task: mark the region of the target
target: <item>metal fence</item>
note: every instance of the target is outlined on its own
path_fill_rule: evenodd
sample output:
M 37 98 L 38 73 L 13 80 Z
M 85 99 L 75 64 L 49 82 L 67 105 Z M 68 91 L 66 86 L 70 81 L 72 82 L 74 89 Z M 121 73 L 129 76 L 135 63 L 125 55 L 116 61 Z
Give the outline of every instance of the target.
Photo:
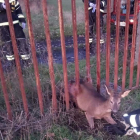
M 32 23 L 30 11 L 29 0 L 24 0 L 26 11 L 27 19 L 31 49 L 33 61 L 34 69 L 36 80 L 37 89 L 39 104 L 41 115 L 45 114 L 44 113 L 43 101 L 41 85 L 37 59 L 36 54 Z M 45 29 L 47 46 L 49 71 L 50 75 L 52 90 L 52 107 L 55 111 L 57 108 L 55 80 L 53 63 L 53 59 L 51 43 L 48 17 L 47 4 L 46 0 L 42 0 L 42 5 L 44 20 Z M 23 104 L 26 115 L 28 118 L 29 113 L 23 79 L 18 52 L 17 46 L 11 14 L 9 0 L 5 0 L 6 5 L 7 9 L 7 13 L 9 24 L 12 42 L 15 58 L 19 81 Z M 62 0 L 58 0 L 58 4 L 59 22 L 60 28 L 61 44 L 63 64 L 63 68 L 64 88 L 66 100 L 66 107 L 67 111 L 70 107 L 69 102 L 68 83 L 66 53 L 65 46 L 64 25 L 63 20 L 63 13 Z M 73 35 L 74 43 L 74 48 L 75 70 L 75 78 L 78 90 L 79 84 L 79 70 L 78 49 L 77 36 L 76 13 L 76 5 L 75 0 L 71 0 L 72 10 Z M 115 51 L 115 55 L 114 76 L 114 89 L 117 89 L 118 81 L 118 61 L 119 45 L 120 11 L 120 0 L 116 0 L 116 8 L 117 12 L 116 19 L 116 30 Z M 90 69 L 90 60 L 89 37 L 89 21 L 88 4 L 88 0 L 85 0 L 84 4 L 85 14 L 85 34 L 86 56 L 86 74 L 89 81 L 92 81 Z M 106 53 L 106 84 L 109 85 L 110 79 L 110 32 L 111 24 L 110 26 L 111 18 L 111 0 L 108 0 L 107 7 L 107 30 Z M 96 23 L 96 27 L 97 31 L 96 30 L 97 44 L 96 46 L 97 50 L 97 67 L 96 71 L 97 79 L 96 77 L 97 85 L 98 92 L 100 88 L 100 58 L 101 54 L 100 53 L 100 0 L 97 1 Z M 134 20 L 133 29 L 132 45 L 131 52 L 130 75 L 129 88 L 132 89 L 133 81 L 134 56 L 135 51 L 136 35 L 137 24 L 138 6 L 138 0 L 135 0 Z M 124 52 L 123 62 L 122 85 L 122 90 L 125 90 L 126 76 L 127 55 L 128 49 L 128 43 L 129 21 L 129 12 L 127 12 L 126 17 L 125 37 Z M 11 107 L 9 101 L 7 89 L 1 62 L 0 63 L 0 75 L 4 97 L 7 109 L 9 119 L 12 120 L 12 112 Z M 137 72 L 137 78 L 136 87 L 140 86 L 139 85 L 140 67 L 140 63 L 138 63 Z M 130 11 L 130 0 L 127 0 L 127 11 Z M 140 54 L 139 56 L 139 62 L 140 60 Z

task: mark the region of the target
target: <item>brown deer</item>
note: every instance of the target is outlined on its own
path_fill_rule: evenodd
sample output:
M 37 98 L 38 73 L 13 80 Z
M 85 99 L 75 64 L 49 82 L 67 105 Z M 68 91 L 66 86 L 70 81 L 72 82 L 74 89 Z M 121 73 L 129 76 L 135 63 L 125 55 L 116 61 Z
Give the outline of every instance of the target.
M 108 98 L 106 98 L 104 97 L 95 90 L 92 84 L 85 81 L 80 81 L 79 90 L 79 92 L 77 92 L 77 89 L 75 81 L 72 81 L 69 85 L 69 90 L 70 96 L 72 96 L 74 101 L 76 101 L 77 106 L 83 111 L 84 111 L 88 122 L 91 128 L 94 128 L 94 122 L 93 118 L 98 119 L 105 119 L 108 123 L 112 124 L 116 124 L 116 123 L 111 116 L 111 112 L 117 112 L 120 106 L 121 97 L 122 98 L 123 98 L 127 96 L 129 94 L 130 90 L 124 92 L 120 94 L 117 91 L 117 93 L 112 90 L 105 85 L 106 93 L 108 94 Z

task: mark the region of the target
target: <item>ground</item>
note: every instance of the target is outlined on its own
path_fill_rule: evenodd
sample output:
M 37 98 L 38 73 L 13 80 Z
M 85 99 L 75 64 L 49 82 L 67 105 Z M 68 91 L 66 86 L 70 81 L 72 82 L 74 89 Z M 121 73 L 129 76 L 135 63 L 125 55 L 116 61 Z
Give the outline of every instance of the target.
M 37 56 L 39 65 L 39 69 L 40 77 L 43 99 L 45 115 L 42 117 L 40 117 L 40 111 L 39 106 L 34 72 L 33 65 L 27 68 L 22 68 L 25 90 L 27 98 L 30 113 L 30 117 L 28 121 L 25 118 L 22 101 L 17 73 L 14 67 L 12 71 L 3 73 L 5 74 L 6 84 L 14 118 L 12 122 L 7 119 L 6 109 L 1 84 L 0 88 L 0 139 L 5 140 L 106 140 L 131 140 L 135 139 L 139 140 L 139 137 L 135 135 L 129 136 L 125 136 L 121 137 L 107 132 L 103 129 L 106 123 L 104 120 L 95 120 L 95 129 L 93 130 L 90 129 L 86 119 L 84 113 L 78 109 L 74 108 L 72 104 L 69 111 L 66 111 L 65 105 L 59 95 L 60 91 L 61 84 L 63 83 L 63 74 L 62 63 L 61 48 L 58 22 L 57 15 L 57 4 L 54 0 L 48 1 L 50 10 L 49 16 L 50 20 L 50 26 L 52 42 L 52 46 L 54 61 L 55 81 L 57 94 L 57 98 L 58 112 L 54 114 L 51 107 L 52 103 L 51 100 L 52 96 L 51 89 L 49 73 L 47 62 L 47 58 L 46 45 L 44 38 L 43 20 L 40 8 L 37 2 L 31 0 L 31 9 L 34 31 L 36 46 Z M 71 24 L 69 20 L 71 16 L 70 7 L 70 0 L 62 1 L 65 6 L 64 10 L 65 24 L 66 46 L 67 58 L 68 78 L 69 80 L 74 79 L 75 71 L 73 48 L 72 31 Z M 85 78 L 86 74 L 85 47 L 84 33 L 83 14 L 82 12 L 83 4 L 80 0 L 75 2 L 77 2 L 78 10 L 77 14 L 78 20 L 78 28 L 79 60 L 80 76 Z M 140 108 L 140 90 L 139 88 L 132 91 L 129 96 L 122 100 L 121 106 L 119 112 L 113 115 L 114 119 L 119 120 L 122 115 L 127 112 Z M 121 86 L 122 82 L 122 74 L 124 39 L 124 34 L 120 34 L 119 51 L 119 56 L 118 85 Z M 111 42 L 110 73 L 110 82 L 113 83 L 114 81 L 114 63 L 115 41 L 115 31 L 111 38 Z M 106 72 L 105 68 L 106 64 L 106 42 L 101 47 L 101 80 L 105 80 L 105 76 Z M 94 86 L 96 87 L 96 52 L 90 54 L 91 74 Z M 126 90 L 129 86 L 129 73 L 131 44 L 130 44 L 128 52 L 127 68 L 126 79 Z M 137 67 L 134 68 L 133 82 L 133 86 L 135 86 L 137 73 Z M 26 29 L 26 34 L 28 39 L 28 34 Z M 106 34 L 104 33 L 104 38 L 106 38 Z

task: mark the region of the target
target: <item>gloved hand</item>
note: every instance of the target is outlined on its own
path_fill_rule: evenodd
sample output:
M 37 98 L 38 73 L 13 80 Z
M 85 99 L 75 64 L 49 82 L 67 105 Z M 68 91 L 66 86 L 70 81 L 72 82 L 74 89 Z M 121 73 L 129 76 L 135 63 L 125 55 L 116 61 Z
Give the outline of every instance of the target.
M 6 7 L 5 3 L 2 3 L 2 6 L 5 10 L 6 8 Z
M 22 28 L 25 29 L 26 25 L 26 23 L 22 22 Z
M 90 2 L 89 5 L 89 6 L 93 8 L 92 13 L 94 13 L 96 9 L 96 4 Z

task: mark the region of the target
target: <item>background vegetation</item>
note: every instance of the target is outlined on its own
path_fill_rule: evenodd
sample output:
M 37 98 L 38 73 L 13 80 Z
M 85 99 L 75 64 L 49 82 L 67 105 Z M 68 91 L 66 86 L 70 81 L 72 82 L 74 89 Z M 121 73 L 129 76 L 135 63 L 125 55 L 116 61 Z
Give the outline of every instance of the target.
M 2 90 L 1 85 L 0 86 L 0 139 L 3 140 L 106 140 L 127 140 L 140 139 L 135 135 L 122 137 L 113 135 L 109 133 L 104 130 L 104 126 L 106 122 L 102 120 L 96 120 L 95 123 L 96 128 L 93 130 L 90 129 L 84 114 L 83 112 L 76 108 L 75 109 L 71 103 L 70 111 L 66 111 L 65 106 L 59 93 L 61 88 L 63 84 L 63 73 L 62 64 L 58 64 L 54 63 L 55 77 L 56 88 L 57 94 L 57 99 L 58 111 L 55 115 L 52 111 L 51 104 L 52 106 L 51 98 L 52 98 L 50 81 L 49 72 L 47 64 L 43 63 L 39 63 L 39 69 L 41 85 L 42 89 L 43 99 L 45 114 L 43 117 L 40 117 L 40 113 L 34 72 L 33 65 L 27 68 L 22 68 L 26 94 L 30 113 L 30 117 L 28 121 L 25 118 L 22 101 L 21 94 L 19 87 L 18 76 L 15 68 L 11 71 L 5 72 L 5 77 L 9 96 L 13 114 L 13 122 L 7 120 L 6 108 Z M 42 10 L 40 1 L 34 0 L 30 0 L 30 5 L 32 17 L 32 21 L 34 32 L 36 42 L 44 41 L 45 37 L 44 30 Z M 116 120 L 118 119 L 125 113 L 140 107 L 140 89 L 132 91 L 128 97 L 122 100 L 120 111 L 116 114 L 113 115 Z M 48 0 L 49 17 L 50 27 L 51 36 L 52 40 L 60 37 L 59 28 L 58 17 L 57 0 Z M 71 0 L 62 0 L 63 3 L 65 28 L 65 36 L 72 36 L 71 6 Z M 77 8 L 77 16 L 78 34 L 80 35 L 84 34 L 84 17 L 83 4 L 81 0 L 76 0 Z M 121 85 L 122 77 L 123 52 L 124 42 L 124 34 L 120 36 L 119 65 L 118 84 Z M 115 36 L 111 37 L 111 46 L 110 69 L 110 82 L 113 83 L 114 79 L 114 64 Z M 90 64 L 91 62 L 91 74 L 93 81 L 93 85 L 96 86 L 96 55 L 91 55 Z M 102 51 L 101 56 L 101 80 L 105 80 L 105 76 L 106 56 L 105 51 Z M 75 71 L 75 67 L 74 63 L 68 63 L 67 67 L 68 69 L 68 80 L 74 79 Z M 81 77 L 86 77 L 86 60 L 80 60 L 79 62 L 80 72 Z M 126 89 L 128 89 L 129 83 L 129 77 L 130 48 L 129 46 L 126 80 Z M 137 72 L 137 67 L 134 68 L 133 84 L 135 87 Z M 23 1 L 20 0 L 24 13 L 25 13 L 24 5 Z M 26 28 L 26 34 L 28 39 L 28 32 Z M 101 46 L 101 48 L 105 48 L 105 46 Z M 114 32 L 114 27 L 112 29 Z M 40 54 L 43 55 L 41 51 Z M 84 47 L 84 44 L 81 46 Z M 79 48 L 81 47 L 79 44 Z

